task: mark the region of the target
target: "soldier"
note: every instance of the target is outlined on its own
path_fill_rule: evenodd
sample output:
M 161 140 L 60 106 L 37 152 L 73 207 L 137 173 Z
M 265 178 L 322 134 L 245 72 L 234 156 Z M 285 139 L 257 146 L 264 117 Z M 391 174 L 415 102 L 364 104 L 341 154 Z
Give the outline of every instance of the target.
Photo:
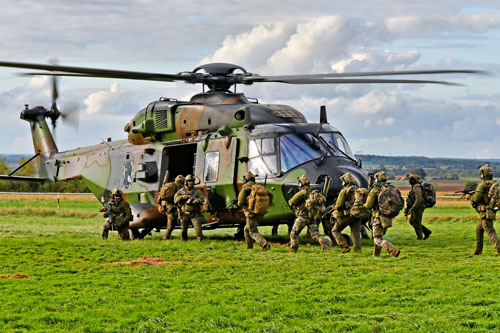
M 194 187 L 195 178 L 192 174 L 185 177 L 185 186 L 176 193 L 174 197 L 174 202 L 180 209 L 181 231 L 181 240 L 187 241 L 187 234 L 189 222 L 192 223 L 196 233 L 197 241 L 203 241 L 202 226 L 202 217 L 200 213 L 201 205 L 205 205 L 205 199 L 201 191 Z
M 128 229 L 129 223 L 132 219 L 132 215 L 131 211 L 130 206 L 127 201 L 124 201 L 122 191 L 115 189 L 112 192 L 112 196 L 110 201 L 106 203 L 101 207 L 100 211 L 105 213 L 104 215 L 107 219 L 103 227 L 102 238 L 103 240 L 107 240 L 109 230 L 117 230 L 119 234 L 119 238 L 122 240 L 129 240 L 129 236 Z
M 382 248 L 386 249 L 392 257 L 399 257 L 400 251 L 393 244 L 384 239 L 384 235 L 387 229 L 392 226 L 392 218 L 382 215 L 379 209 L 379 205 L 378 198 L 383 186 L 387 181 L 387 177 L 383 171 L 375 173 L 375 183 L 369 193 L 365 207 L 372 210 L 372 215 L 371 222 L 374 244 L 374 249 L 373 256 L 378 257 L 380 256 Z
M 424 203 L 423 192 L 424 190 L 418 174 L 414 173 L 409 173 L 407 177 L 411 186 L 411 189 L 408 195 L 406 204 L 405 217 L 406 219 L 410 214 L 410 225 L 412 225 L 415 231 L 417 236 L 417 240 L 425 240 L 431 235 L 432 231 L 423 225 L 422 226 L 422 221 L 423 213 L 425 209 Z
M 318 221 L 310 217 L 310 209 L 306 203 L 310 197 L 312 191 L 309 180 L 306 176 L 300 176 L 298 180 L 299 191 L 288 201 L 289 205 L 294 209 L 296 217 L 294 224 L 290 233 L 290 244 L 292 252 L 297 252 L 299 244 L 299 237 L 300 233 L 305 226 L 307 226 L 309 235 L 314 239 L 318 241 L 321 246 L 323 251 L 325 252 L 329 251 L 329 245 L 332 243 L 328 236 L 324 237 L 319 234 L 318 227 Z M 318 192 L 318 194 L 322 196 L 322 194 Z M 324 203 L 324 196 L 323 198 L 323 205 Z M 313 201 L 311 204 L 315 204 Z
M 257 210 L 255 209 L 256 203 L 251 201 L 252 190 L 256 184 L 255 181 L 255 177 L 251 172 L 247 172 L 243 177 L 244 184 L 238 196 L 238 206 L 243 208 L 246 219 L 246 224 L 244 228 L 244 236 L 246 243 L 246 249 L 252 249 L 254 240 L 265 251 L 270 250 L 270 245 L 264 237 L 259 234 L 258 230 L 258 226 L 264 215 L 263 211 L 267 211 L 267 209 L 271 203 L 273 198 L 273 194 L 261 184 L 262 195 L 263 197 L 267 195 L 267 199 L 265 198 L 262 200 L 267 207 L 261 207 L 262 211 L 261 213 L 256 212 Z M 253 191 L 256 196 L 258 194 L 257 189 Z M 250 207 L 250 204 L 253 204 L 254 208 Z
M 332 216 L 335 218 L 335 223 L 332 229 L 332 235 L 334 236 L 336 243 L 341 247 L 341 253 L 346 253 L 350 251 L 348 243 L 345 237 L 340 233 L 348 226 L 350 226 L 351 232 L 351 236 L 354 246 L 354 251 L 361 251 L 360 219 L 351 217 L 350 210 L 355 200 L 355 192 L 358 187 L 354 178 L 351 174 L 347 173 L 340 177 L 343 187 L 338 196 Z
M 489 204 L 490 202 L 489 193 L 490 187 L 494 184 L 493 179 L 494 173 L 491 167 L 484 165 L 479 170 L 481 180 L 474 193 L 471 198 L 471 205 L 475 208 L 479 215 L 479 221 L 476 228 L 476 248 L 473 254 L 478 255 L 482 254 L 483 246 L 484 232 L 486 231 L 487 236 L 494 246 L 500 256 L 500 241 L 494 228 L 493 221 L 495 218 L 495 212 Z
M 184 178 L 182 175 L 178 175 L 173 182 L 165 183 L 160 190 L 160 196 L 159 201 L 160 205 L 159 209 L 160 213 L 167 215 L 168 222 L 166 232 L 163 238 L 164 240 L 171 239 L 171 234 L 174 228 L 177 224 L 178 216 L 178 211 L 177 207 L 174 203 L 174 197 L 177 192 L 184 186 Z

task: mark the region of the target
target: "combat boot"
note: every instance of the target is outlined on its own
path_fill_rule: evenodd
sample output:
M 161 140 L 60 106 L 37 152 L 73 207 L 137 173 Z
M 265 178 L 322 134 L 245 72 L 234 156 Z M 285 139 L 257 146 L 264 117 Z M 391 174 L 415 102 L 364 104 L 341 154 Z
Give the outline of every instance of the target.
M 395 248 L 394 249 L 390 251 L 390 255 L 395 258 L 399 256 L 400 254 L 400 250 L 399 250 Z
M 481 255 L 482 254 L 482 250 L 480 250 L 476 249 L 473 254 L 474 255 Z M 499 254 L 500 256 L 500 251 Z
M 350 248 L 348 247 L 343 248 L 341 249 L 341 253 L 344 254 L 350 252 Z
M 171 233 L 173 232 L 173 228 L 171 227 L 167 227 L 166 232 L 163 238 L 163 240 L 166 240 L 171 239 Z
M 108 238 L 108 231 L 103 231 L 102 234 L 102 240 L 107 240 Z
M 298 248 L 294 247 L 290 247 L 290 252 L 296 253 L 297 252 Z
M 327 243 L 328 243 L 328 240 L 325 241 L 323 238 L 319 238 L 318 241 L 320 244 L 322 248 L 323 252 L 328 252 L 330 251 L 329 247 Z
M 245 237 L 246 245 L 246 249 L 249 250 L 253 249 L 253 241 L 250 237 L 246 236 Z
M 423 240 L 424 239 L 425 240 L 429 238 L 429 237 L 432 233 L 432 231 L 426 228 L 426 229 L 423 230 L 424 236 Z
M 381 253 L 382 248 L 377 246 L 375 246 L 374 249 L 373 256 L 375 257 L 379 257 Z
M 269 243 L 266 243 L 263 247 L 263 251 L 268 251 L 270 248 L 271 247 Z
M 203 240 L 203 236 L 197 236 L 197 240 L 200 242 L 204 241 Z

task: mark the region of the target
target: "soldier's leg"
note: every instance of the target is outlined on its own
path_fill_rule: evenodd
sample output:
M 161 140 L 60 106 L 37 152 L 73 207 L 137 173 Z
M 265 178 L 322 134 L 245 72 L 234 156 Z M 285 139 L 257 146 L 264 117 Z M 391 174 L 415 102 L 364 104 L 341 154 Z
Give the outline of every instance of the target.
M 259 221 L 261 217 L 260 216 L 256 216 L 251 218 L 247 218 L 248 230 L 249 236 L 260 246 L 264 249 L 264 248 L 268 249 L 268 243 L 265 238 L 261 235 L 259 234 L 258 229 Z
M 304 227 L 305 225 L 305 219 L 301 217 L 297 217 L 292 227 L 292 229 L 290 233 L 290 245 L 291 251 L 295 252 L 298 250 L 299 244 L 299 237 L 300 233 Z
M 244 229 L 244 236 L 246 244 L 246 249 L 248 250 L 253 249 L 253 243 L 254 241 L 250 235 L 250 218 L 248 217 L 246 217 L 246 223 Z
M 278 231 L 279 225 L 273 225 L 272 230 L 272 236 L 276 236 L 278 235 Z
M 476 248 L 474 252 L 474 255 L 478 255 L 482 254 L 483 248 L 484 234 L 483 223 L 483 219 L 480 218 L 476 227 Z
M 103 226 L 102 239 L 107 241 L 108 237 L 109 230 L 111 230 L 111 225 L 109 221 L 106 221 Z
M 360 222 L 360 234 L 362 239 L 370 239 L 369 234 L 368 236 L 367 228 L 365 224 Z
M 483 229 L 484 229 L 490 242 L 492 243 L 499 254 L 500 254 L 500 241 L 494 228 L 493 221 L 492 219 L 483 219 L 482 221 L 483 225 Z
M 129 236 L 128 227 L 128 223 L 125 224 L 125 225 L 118 229 L 119 236 L 120 240 L 130 240 Z
M 351 236 L 353 243 L 354 251 L 357 251 L 355 252 L 361 251 L 361 223 L 359 219 L 355 219 L 351 222 L 350 226 L 351 232 Z
M 422 223 L 423 210 L 418 209 L 418 210 L 413 211 L 410 217 L 410 223 L 413 227 L 417 236 L 418 241 L 419 240 L 423 240 L 423 235 L 422 226 L 421 221 Z
M 308 231 L 309 235 L 321 245 L 323 252 L 328 252 L 329 250 L 330 240 L 328 236 L 322 237 L 319 233 L 318 225 L 314 222 L 312 222 L 306 227 L 308 227 Z
M 177 212 L 171 212 L 167 213 L 167 228 L 165 234 L 163 238 L 164 240 L 171 239 L 171 235 L 177 223 Z
M 202 218 L 200 213 L 195 213 L 191 219 L 191 221 L 195 230 L 196 236 L 198 241 L 203 241 L 202 224 Z
M 372 225 L 374 245 L 375 247 L 373 255 L 375 256 L 379 256 L 382 248 L 386 249 L 390 254 L 391 256 L 395 257 L 399 256 L 400 252 L 393 244 L 388 241 L 384 239 L 385 229 L 381 224 L 380 219 L 376 218 Z
M 188 240 L 188 227 L 190 220 L 190 219 L 189 215 L 183 214 L 181 218 L 181 240 L 186 241 Z
M 348 226 L 349 220 L 350 219 L 344 218 L 338 218 L 335 223 L 332 229 L 332 234 L 338 246 L 340 246 L 343 254 L 344 253 L 349 252 L 349 246 L 347 241 L 341 232 L 344 229 Z

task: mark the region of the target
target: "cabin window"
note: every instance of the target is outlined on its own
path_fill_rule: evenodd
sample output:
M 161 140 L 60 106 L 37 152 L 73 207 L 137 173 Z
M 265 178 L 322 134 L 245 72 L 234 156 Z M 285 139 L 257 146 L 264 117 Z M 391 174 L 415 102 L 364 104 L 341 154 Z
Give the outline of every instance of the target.
M 122 185 L 122 189 L 126 190 L 130 190 L 132 185 L 132 174 L 133 168 L 132 161 L 126 161 L 124 164 L 123 178 Z
M 286 172 L 294 167 L 309 161 L 320 158 L 326 154 L 326 153 L 317 140 L 313 136 L 312 134 L 288 134 L 280 137 L 280 148 L 281 170 L 282 172 Z
M 271 174 L 278 174 L 276 151 L 275 142 L 275 138 L 262 138 L 262 139 L 249 140 L 248 152 L 248 156 L 249 160 L 248 165 L 248 170 L 253 173 L 257 175 L 263 176 Z
M 340 133 L 328 132 L 330 133 L 319 133 L 320 137 L 325 141 L 334 152 L 338 156 L 342 156 L 346 155 L 353 159 L 356 159 L 349 146 L 347 142 L 344 138 Z
M 204 179 L 205 182 L 212 182 L 216 181 L 218 176 L 219 160 L 219 152 L 215 151 L 216 152 L 207 152 L 205 155 Z

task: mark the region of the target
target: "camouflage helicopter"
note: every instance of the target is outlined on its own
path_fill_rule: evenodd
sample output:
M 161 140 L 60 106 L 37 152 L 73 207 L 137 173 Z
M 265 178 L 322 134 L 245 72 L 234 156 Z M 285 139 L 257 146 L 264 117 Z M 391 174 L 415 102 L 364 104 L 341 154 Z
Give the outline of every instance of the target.
M 17 177 L 14 173 L 0 178 L 7 179 L 41 181 L 58 181 L 82 179 L 97 198 L 108 198 L 114 187 L 122 190 L 133 211 L 134 221 L 129 225 L 134 238 L 142 238 L 152 230 L 166 227 L 166 217 L 159 213 L 156 206 L 158 191 L 165 179 L 173 180 L 177 175 L 194 174 L 198 179 L 196 186 L 202 190 L 208 202 L 204 215 L 204 229 L 242 226 L 244 218 L 240 211 L 232 207 L 231 202 L 237 195 L 242 186 L 242 177 L 248 170 L 257 175 L 257 181 L 264 182 L 274 195 L 273 202 L 261 225 L 292 224 L 294 215 L 287 202 L 297 189 L 297 178 L 306 174 L 314 187 L 323 189 L 329 203 L 333 203 L 341 188 L 339 177 L 347 171 L 352 174 L 360 186 L 367 187 L 368 175 L 354 155 L 341 132 L 328 122 L 325 106 L 320 108 L 320 123 L 309 123 L 301 112 L 287 105 L 263 104 L 236 91 L 236 85 L 272 82 L 292 84 L 420 83 L 451 84 L 442 81 L 386 78 L 362 78 L 367 76 L 406 75 L 450 73 L 479 73 L 472 70 L 447 70 L 403 71 L 264 76 L 247 72 L 243 67 L 225 63 L 213 63 L 200 66 L 191 71 L 174 74 L 165 74 L 26 63 L 0 62 L 0 66 L 39 70 L 29 75 L 48 75 L 53 77 L 66 76 L 164 81 L 182 81 L 192 84 L 202 83 L 203 91 L 187 101 L 161 97 L 138 112 L 123 128 L 129 138 L 120 141 L 104 142 L 91 146 L 60 152 L 45 119 L 50 118 L 53 125 L 62 114 L 56 106 L 57 92 L 55 83 L 51 108 L 39 106 L 22 110 L 20 117 L 30 123 L 35 152 L 39 173 L 39 178 Z

